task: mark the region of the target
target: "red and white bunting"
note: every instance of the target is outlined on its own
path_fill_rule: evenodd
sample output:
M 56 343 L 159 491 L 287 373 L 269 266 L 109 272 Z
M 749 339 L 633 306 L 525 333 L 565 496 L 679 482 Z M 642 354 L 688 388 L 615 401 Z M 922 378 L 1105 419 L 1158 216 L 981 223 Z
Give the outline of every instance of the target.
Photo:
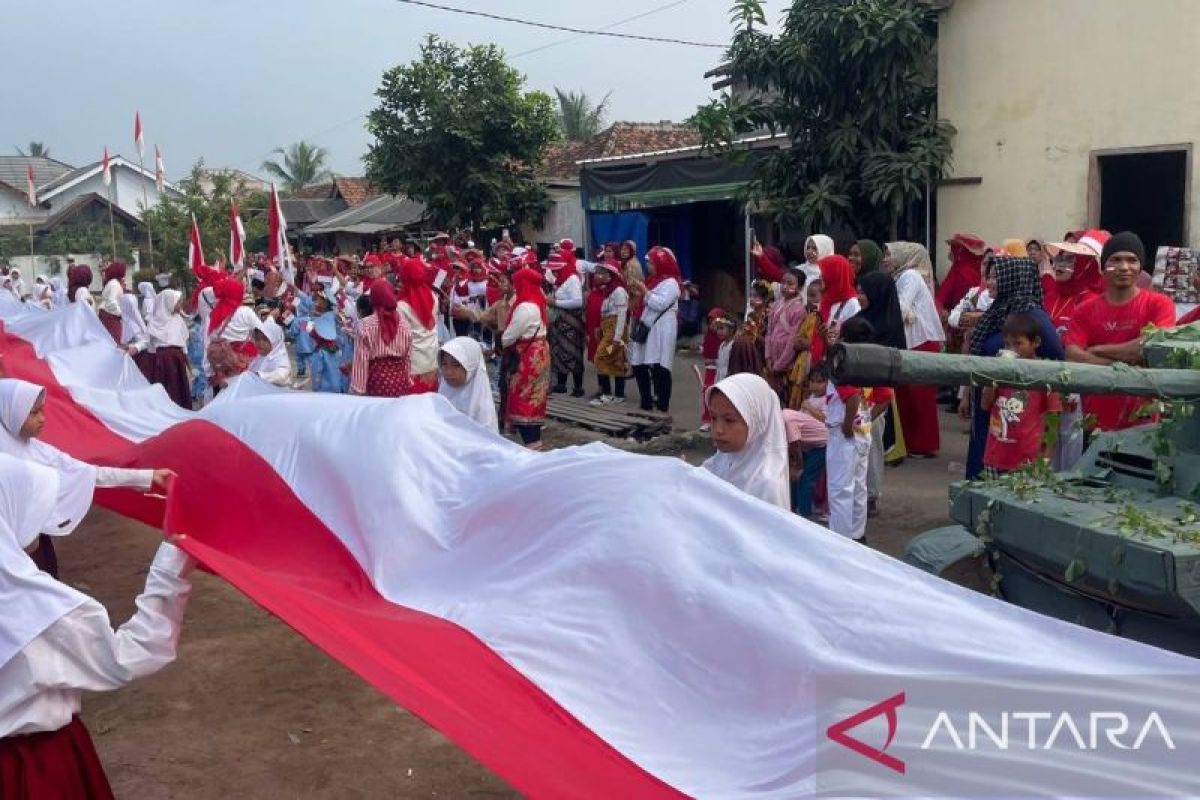
M 230 220 L 230 237 L 229 244 L 230 262 L 233 267 L 240 268 L 244 266 L 244 251 L 245 229 L 235 200 L 231 203 Z
M 142 124 L 140 118 L 140 112 L 135 111 L 134 137 L 134 141 L 140 155 L 144 155 L 144 141 Z
M 165 177 L 165 167 L 159 147 L 155 145 L 155 180 L 156 190 L 160 193 L 164 191 Z
M 102 171 L 104 184 L 106 187 L 111 185 L 112 181 L 112 176 L 110 160 L 107 146 L 105 146 L 102 164 Z
M 37 204 L 37 200 L 34 171 L 31 164 L 27 164 L 27 197 L 29 205 L 34 208 Z
M 189 236 L 188 259 L 189 266 L 195 273 L 199 274 L 197 269 L 205 266 L 204 256 L 202 246 L 199 229 L 193 213 L 191 220 L 191 226 Z

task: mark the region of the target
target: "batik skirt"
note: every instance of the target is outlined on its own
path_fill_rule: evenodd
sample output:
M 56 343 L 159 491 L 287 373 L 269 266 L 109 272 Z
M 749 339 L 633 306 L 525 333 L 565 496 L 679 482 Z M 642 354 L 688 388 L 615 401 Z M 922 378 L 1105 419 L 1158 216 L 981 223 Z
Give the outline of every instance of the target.
M 372 359 L 369 363 L 365 391 L 365 395 L 375 397 L 402 397 L 411 384 L 408 373 L 407 359 L 397 357 L 381 357 Z
M 556 315 L 550 326 L 549 346 L 553 371 L 560 374 L 574 374 L 584 371 L 584 357 L 586 336 L 582 309 L 567 310 L 563 309 L 556 309 Z
M 625 338 L 623 334 L 621 344 L 615 344 L 615 337 L 617 316 L 609 316 L 602 320 L 599 333 L 598 342 L 594 358 L 594 362 L 597 374 L 612 377 L 626 377 L 629 373 L 626 355 Z
M 549 346 L 543 337 L 519 342 L 513 345 L 517 358 L 516 369 L 507 373 L 508 391 L 506 406 L 506 423 L 514 425 L 544 425 L 550 388 L 550 374 L 551 360 Z

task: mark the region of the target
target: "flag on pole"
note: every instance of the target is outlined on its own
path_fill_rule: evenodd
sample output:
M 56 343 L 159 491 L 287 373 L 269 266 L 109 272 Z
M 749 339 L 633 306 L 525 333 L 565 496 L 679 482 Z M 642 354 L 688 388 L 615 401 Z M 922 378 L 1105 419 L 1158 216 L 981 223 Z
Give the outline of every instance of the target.
M 27 197 L 30 207 L 37 206 L 37 201 L 34 172 L 31 164 L 27 164 Z
M 106 187 L 111 185 L 112 180 L 111 165 L 107 147 L 105 145 L 102 166 L 103 180 Z
M 245 231 L 236 202 L 234 200 L 231 205 L 230 218 L 230 235 L 229 246 L 230 262 L 233 267 L 239 268 L 244 266 L 244 249 Z
M 139 156 L 144 155 L 144 144 L 142 124 L 140 118 L 140 112 L 135 111 L 134 140 L 139 152 Z
M 200 234 L 196 220 L 193 213 L 191 220 L 191 227 L 189 237 L 188 260 L 189 266 L 195 274 L 200 274 L 200 268 L 204 268 L 205 264 Z
M 155 168 L 156 172 L 155 181 L 157 192 L 162 193 L 164 189 L 165 179 L 165 168 L 159 147 L 155 145 Z
M 269 247 L 268 258 L 286 273 L 291 264 L 286 235 L 286 224 L 275 186 L 272 182 L 271 187 L 271 203 L 269 211 Z

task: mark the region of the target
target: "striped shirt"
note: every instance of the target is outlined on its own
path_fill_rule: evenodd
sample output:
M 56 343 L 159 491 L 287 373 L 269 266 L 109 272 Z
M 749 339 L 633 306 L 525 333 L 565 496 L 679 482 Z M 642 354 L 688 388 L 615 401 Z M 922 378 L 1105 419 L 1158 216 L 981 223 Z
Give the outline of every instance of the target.
M 379 358 L 399 358 L 403 360 L 406 372 L 410 372 L 410 359 L 412 340 L 411 330 L 402 315 L 399 321 L 399 325 L 396 335 L 391 343 L 384 343 L 381 336 L 378 318 L 372 314 L 361 321 L 356 341 L 351 373 L 350 391 L 354 394 L 365 394 L 370 361 Z

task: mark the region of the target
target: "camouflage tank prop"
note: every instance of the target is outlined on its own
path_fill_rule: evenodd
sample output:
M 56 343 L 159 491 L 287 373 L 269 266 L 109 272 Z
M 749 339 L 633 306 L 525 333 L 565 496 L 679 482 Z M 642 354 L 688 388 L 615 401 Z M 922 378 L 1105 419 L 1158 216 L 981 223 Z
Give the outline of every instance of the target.
M 1054 617 L 1200 658 L 1200 419 L 1194 411 L 1200 396 L 1200 329 L 1188 327 L 1151 333 L 1144 347 L 1148 368 L 921 353 L 866 345 L 841 345 L 831 353 L 831 377 L 836 381 L 860 386 L 929 385 L 1013 386 L 1077 393 L 1117 393 L 1147 397 L 1150 412 L 1162 412 L 1164 421 L 1095 436 L 1077 465 L 1070 472 L 1054 473 L 1045 464 L 990 480 L 954 482 L 950 488 L 950 517 L 960 525 L 927 532 L 913 539 L 906 551 L 906 561 L 947 578 L 973 560 L 989 575 L 991 591 L 1010 602 Z

